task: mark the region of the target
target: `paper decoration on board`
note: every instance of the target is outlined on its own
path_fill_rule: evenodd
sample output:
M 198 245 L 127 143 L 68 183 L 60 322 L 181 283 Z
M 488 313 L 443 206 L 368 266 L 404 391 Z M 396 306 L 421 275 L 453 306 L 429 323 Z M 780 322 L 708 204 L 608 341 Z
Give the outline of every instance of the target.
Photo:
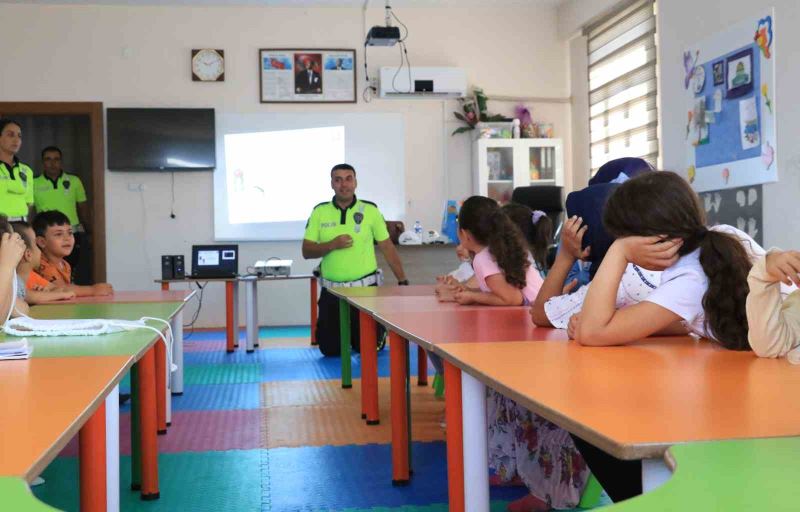
M 725 83 L 724 61 L 720 60 L 712 64 L 713 85 L 716 86 L 721 85 Z
M 765 165 L 765 169 L 769 169 L 774 161 L 774 149 L 768 141 L 764 141 L 762 152 L 762 161 Z
M 719 212 L 720 207 L 722 199 L 721 194 L 717 192 L 713 194 L 707 194 L 703 196 L 705 211 L 708 213 L 714 212 L 715 213 Z
M 751 188 L 748 191 L 748 206 L 752 206 L 758 199 L 758 194 L 756 190 L 757 189 Z
M 734 226 L 749 234 L 760 244 L 762 243 L 763 208 L 759 199 L 762 193 L 762 186 L 749 186 L 740 188 L 726 189 L 705 192 L 700 194 L 700 198 L 706 213 L 707 222 L 709 226 L 724 224 Z
M 742 148 L 746 150 L 760 146 L 760 139 L 758 119 L 755 97 L 750 97 L 739 102 L 741 140 Z
M 729 181 L 730 177 L 730 169 L 726 167 L 722 171 L 722 176 L 725 183 L 727 185 Z
M 739 205 L 741 207 L 745 207 L 747 203 L 747 199 L 745 191 L 741 189 L 737 191 L 736 196 L 736 201 Z
M 740 97 L 750 93 L 753 89 L 753 55 L 752 48 L 748 48 L 727 58 L 726 63 L 726 78 L 727 92 L 726 96 L 728 99 Z
M 703 91 L 705 84 L 706 79 L 704 67 L 697 65 L 693 73 L 692 82 L 692 89 L 695 94 L 699 94 Z
M 685 73 L 685 77 L 684 88 L 688 89 L 694 75 L 696 69 L 696 65 L 699 57 L 699 49 L 695 53 L 694 58 L 692 58 L 691 52 L 687 51 L 683 53 L 683 60 Z
M 764 57 L 768 59 L 771 58 L 771 51 L 770 51 L 773 39 L 772 24 L 772 16 L 767 16 L 758 21 L 757 29 L 755 33 L 754 40 L 761 51 Z
M 694 182 L 696 174 L 696 170 L 694 165 L 692 165 L 687 169 L 687 173 L 688 179 L 690 184 Z
M 723 93 L 721 88 L 717 88 L 713 95 L 713 101 L 714 105 L 713 110 L 714 113 L 719 113 L 722 111 Z
M 709 126 L 706 118 L 705 97 L 703 96 L 695 99 L 694 110 L 690 113 L 688 131 L 688 137 L 693 146 L 697 146 L 709 143 Z
M 771 114 L 773 114 L 772 102 L 769 96 L 769 90 L 767 82 L 762 83 L 761 89 L 761 93 L 764 100 L 766 106 Z

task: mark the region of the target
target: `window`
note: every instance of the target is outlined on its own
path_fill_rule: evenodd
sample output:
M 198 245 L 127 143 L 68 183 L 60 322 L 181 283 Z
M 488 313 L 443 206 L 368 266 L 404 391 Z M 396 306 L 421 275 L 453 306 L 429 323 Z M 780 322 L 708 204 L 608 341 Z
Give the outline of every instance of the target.
M 597 23 L 584 29 L 588 40 L 591 175 L 607 161 L 622 157 L 641 157 L 656 167 L 659 154 L 657 91 L 656 4 L 653 0 L 639 0 L 628 4 Z

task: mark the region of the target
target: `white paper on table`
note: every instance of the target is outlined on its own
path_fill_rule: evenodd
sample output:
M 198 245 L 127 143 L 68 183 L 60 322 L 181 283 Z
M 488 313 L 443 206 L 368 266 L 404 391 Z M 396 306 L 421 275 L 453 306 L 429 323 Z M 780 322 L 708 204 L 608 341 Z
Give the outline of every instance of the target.
M 760 146 L 760 137 L 758 123 L 758 118 L 755 97 L 751 97 L 739 102 L 740 118 L 740 133 L 742 148 L 746 150 Z

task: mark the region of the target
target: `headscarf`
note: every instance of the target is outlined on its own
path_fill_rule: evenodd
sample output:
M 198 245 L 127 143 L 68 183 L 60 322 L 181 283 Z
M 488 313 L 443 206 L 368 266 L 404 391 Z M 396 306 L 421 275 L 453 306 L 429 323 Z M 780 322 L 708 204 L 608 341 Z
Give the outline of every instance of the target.
M 647 162 L 639 158 L 621 158 L 610 161 L 603 165 L 589 182 L 589 186 L 579 191 L 570 193 L 566 199 L 567 217 L 577 216 L 581 217 L 588 228 L 583 238 L 582 247 L 591 246 L 589 258 L 590 266 L 590 280 L 593 278 L 604 257 L 614 240 L 605 229 L 602 221 L 605 204 L 608 198 L 621 182 L 639 174 L 654 170 Z

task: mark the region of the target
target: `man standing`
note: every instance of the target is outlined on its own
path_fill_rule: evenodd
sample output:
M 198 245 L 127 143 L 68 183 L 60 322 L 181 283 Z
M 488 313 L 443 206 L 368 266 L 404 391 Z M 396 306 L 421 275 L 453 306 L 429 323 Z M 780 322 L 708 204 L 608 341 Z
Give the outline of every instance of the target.
M 340 352 L 339 318 L 338 299 L 326 290 L 331 287 L 348 286 L 378 286 L 380 279 L 374 247 L 376 243 L 398 280 L 398 285 L 408 285 L 398 253 L 389 236 L 384 218 L 374 203 L 356 198 L 355 193 L 357 182 L 355 169 L 350 164 L 338 164 L 331 169 L 331 186 L 335 193 L 333 200 L 318 204 L 313 210 L 307 224 L 302 247 L 302 254 L 305 259 L 323 258 L 320 269 L 322 281 L 318 320 L 316 333 L 320 350 L 324 356 L 338 356 Z M 351 345 L 356 352 L 360 349 L 358 313 L 351 313 Z
M 78 284 L 88 284 L 88 277 L 87 272 L 81 272 L 80 262 L 82 253 L 87 253 L 87 227 L 89 223 L 89 208 L 84 187 L 78 176 L 65 173 L 62 167 L 62 152 L 57 146 L 49 146 L 42 150 L 43 173 L 34 179 L 34 204 L 37 212 L 56 210 L 66 215 L 70 222 L 75 236 L 75 245 L 72 253 L 66 259 L 75 270 Z
M 0 215 L 7 217 L 9 221 L 28 221 L 32 209 L 34 200 L 33 171 L 16 157 L 21 147 L 22 141 L 21 126 L 15 121 L 5 118 L 0 120 Z

